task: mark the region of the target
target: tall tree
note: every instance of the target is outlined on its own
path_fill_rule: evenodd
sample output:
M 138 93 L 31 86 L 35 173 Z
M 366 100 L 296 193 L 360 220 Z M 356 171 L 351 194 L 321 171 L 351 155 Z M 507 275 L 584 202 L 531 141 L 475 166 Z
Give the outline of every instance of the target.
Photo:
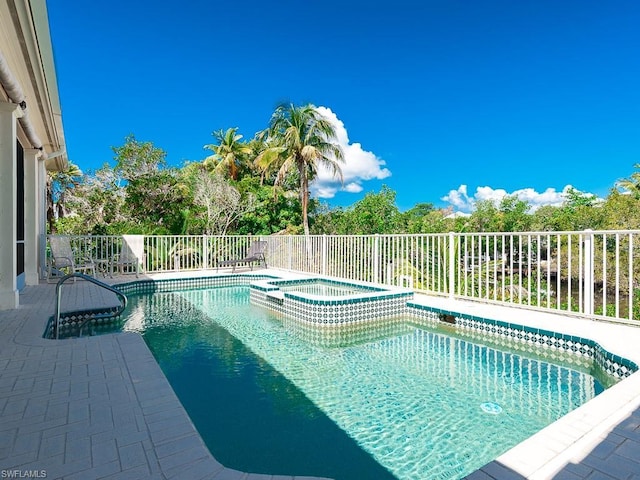
M 605 201 L 599 208 L 593 208 L 594 213 L 601 215 L 602 221 L 598 227 L 589 226 L 588 228 L 623 229 L 640 229 L 640 200 L 632 195 L 624 194 L 613 188 Z
M 243 197 L 253 197 L 255 201 L 255 208 L 245 213 L 239 218 L 237 223 L 236 234 L 245 234 L 266 235 L 283 232 L 291 234 L 298 234 L 302 231 L 301 208 L 298 196 L 291 190 L 287 191 L 282 188 L 261 184 L 261 180 L 254 176 L 245 176 L 238 182 L 237 187 Z
M 125 187 L 125 202 L 123 208 L 133 225 L 137 225 L 142 231 L 160 234 L 183 234 L 183 230 L 186 196 L 179 181 L 179 172 L 175 169 L 163 169 L 155 172 L 151 172 L 137 176 L 129 181 Z
M 65 209 L 67 213 L 63 217 L 59 217 L 55 224 L 55 228 L 58 233 L 69 234 L 86 234 L 90 232 L 94 234 L 106 234 L 108 227 L 125 219 L 122 213 L 125 197 L 124 188 L 118 186 L 117 177 L 110 165 L 106 164 L 94 173 L 84 174 L 80 182 L 65 193 Z
M 494 201 L 486 199 L 480 200 L 475 203 L 475 208 L 468 220 L 469 230 L 477 232 L 496 232 L 500 231 L 499 211 Z
M 119 147 L 112 147 L 116 164 L 114 171 L 122 178 L 128 182 L 137 177 L 154 173 L 166 166 L 166 152 L 163 150 L 154 146 L 152 142 L 141 142 L 136 139 L 134 135 L 130 135 L 125 138 L 125 144 Z
M 630 192 L 636 199 L 640 199 L 640 171 L 636 171 L 631 174 L 629 178 L 622 179 L 618 180 L 617 185 Z M 640 170 L 640 164 L 635 164 L 634 167 L 636 170 Z
M 500 231 L 505 232 L 510 232 L 527 231 L 530 227 L 533 218 L 528 214 L 531 208 L 530 204 L 514 195 L 506 195 L 500 202 L 499 208 L 500 214 Z
M 204 209 L 204 233 L 211 235 L 226 235 L 231 225 L 241 216 L 254 209 L 254 195 L 248 195 L 243 198 L 239 191 L 218 174 L 200 170 L 193 179 L 193 191 L 194 203 Z
M 218 143 L 205 145 L 204 148 L 211 150 L 215 153 L 204 160 L 205 166 L 213 165 L 213 172 L 228 175 L 232 180 L 237 180 L 239 172 L 242 167 L 245 163 L 245 156 L 250 155 L 253 150 L 249 145 L 241 141 L 243 136 L 237 133 L 238 127 L 230 128 L 225 131 L 219 130 L 212 133 Z
M 592 207 L 598 203 L 598 197 L 594 194 L 584 193 L 577 190 L 570 186 L 563 195 L 564 199 L 563 206 L 564 206 L 570 209 L 576 209 L 582 207 Z M 640 183 L 640 172 L 639 174 L 638 180 Z
M 430 217 L 435 210 L 433 204 L 429 203 L 419 203 L 407 211 L 401 214 L 401 219 L 404 224 L 404 229 L 408 233 L 428 233 L 423 231 L 423 225 L 428 217 Z
M 112 147 L 116 164 L 114 171 L 119 178 L 119 183 L 123 184 L 125 195 L 123 209 L 123 213 L 128 216 L 128 222 L 132 228 L 148 232 L 177 234 L 182 233 L 184 216 L 185 194 L 181 187 L 177 169 L 171 168 L 166 168 L 166 152 L 156 146 L 151 142 L 141 142 L 131 135 L 125 138 L 125 145 L 118 147 Z
M 313 105 L 296 106 L 292 104 L 278 106 L 272 117 L 268 129 L 269 145 L 266 149 L 256 160 L 256 165 L 263 171 L 267 171 L 277 166 L 276 184 L 282 184 L 289 173 L 293 171 L 297 172 L 299 183 L 299 195 L 302 208 L 303 226 L 305 235 L 309 236 L 309 222 L 308 218 L 309 198 L 309 184 L 316 177 L 319 165 L 329 169 L 342 180 L 342 172 L 339 164 L 344 160 L 343 152 L 337 141 L 337 136 L 333 124 L 319 113 Z
M 47 221 L 50 233 L 55 233 L 55 220 L 65 217 L 66 213 L 65 201 L 69 191 L 79 185 L 82 179 L 82 173 L 78 166 L 70 162 L 66 170 L 53 173 L 48 173 L 46 189 L 47 209 Z
M 361 234 L 386 234 L 397 233 L 400 225 L 401 215 L 395 203 L 396 196 L 396 192 L 391 189 L 387 186 L 383 185 L 379 193 L 367 193 L 364 198 L 355 203 L 350 213 L 349 232 L 344 233 Z

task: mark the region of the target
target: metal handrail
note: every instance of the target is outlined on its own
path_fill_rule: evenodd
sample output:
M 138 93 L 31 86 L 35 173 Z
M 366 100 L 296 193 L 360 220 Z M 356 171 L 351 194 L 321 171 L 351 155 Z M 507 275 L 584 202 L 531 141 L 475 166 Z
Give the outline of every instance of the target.
M 88 275 L 75 272 L 76 273 L 67 274 L 58 281 L 56 285 L 56 297 L 55 316 L 54 318 L 56 330 L 56 339 L 59 339 L 60 308 L 62 285 L 68 280 L 72 278 L 81 278 L 114 293 L 120 300 L 120 307 L 113 314 L 107 315 L 103 318 L 111 318 L 120 315 L 126 307 L 127 303 L 127 296 L 115 288 Z

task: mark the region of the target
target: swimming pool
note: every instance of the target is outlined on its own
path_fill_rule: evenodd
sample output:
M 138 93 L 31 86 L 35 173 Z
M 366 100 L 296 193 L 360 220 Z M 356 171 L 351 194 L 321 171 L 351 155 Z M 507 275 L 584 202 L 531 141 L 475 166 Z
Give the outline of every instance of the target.
M 250 282 L 250 297 L 253 304 L 266 308 L 280 314 L 291 317 L 301 324 L 309 324 L 314 326 L 330 324 L 344 326 L 360 322 L 367 322 L 404 313 L 408 302 L 415 294 L 410 290 L 393 286 L 380 287 L 351 282 L 345 282 L 319 277 L 305 279 L 285 280 L 266 280 Z
M 410 317 L 383 318 L 377 325 L 380 336 L 354 324 L 352 331 L 340 329 L 341 339 L 330 344 L 309 341 L 309 325 L 302 335 L 287 318 L 249 303 L 248 287 L 242 286 L 162 293 L 131 297 L 126 329 L 140 331 L 213 454 L 226 466 L 246 471 L 327 476 L 337 478 L 461 478 L 602 391 L 602 384 L 587 367 L 569 363 L 549 364 L 536 357 L 475 343 L 465 338 L 414 324 Z M 323 337 L 336 330 L 323 328 Z

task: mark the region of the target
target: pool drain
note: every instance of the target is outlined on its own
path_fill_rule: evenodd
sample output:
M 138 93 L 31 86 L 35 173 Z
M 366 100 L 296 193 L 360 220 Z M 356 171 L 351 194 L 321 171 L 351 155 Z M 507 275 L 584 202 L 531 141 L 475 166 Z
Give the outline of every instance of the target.
M 480 405 L 481 409 L 486 413 L 496 415 L 500 414 L 502 411 L 502 407 L 496 403 L 492 402 L 487 402 Z

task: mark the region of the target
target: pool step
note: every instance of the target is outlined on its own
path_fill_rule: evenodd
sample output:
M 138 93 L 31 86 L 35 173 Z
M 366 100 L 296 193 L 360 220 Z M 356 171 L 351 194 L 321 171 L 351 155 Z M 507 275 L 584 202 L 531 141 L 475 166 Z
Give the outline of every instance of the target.
M 269 303 L 273 303 L 279 305 L 283 305 L 284 301 L 284 292 L 279 290 L 276 290 L 272 291 L 266 292 L 266 299 Z

